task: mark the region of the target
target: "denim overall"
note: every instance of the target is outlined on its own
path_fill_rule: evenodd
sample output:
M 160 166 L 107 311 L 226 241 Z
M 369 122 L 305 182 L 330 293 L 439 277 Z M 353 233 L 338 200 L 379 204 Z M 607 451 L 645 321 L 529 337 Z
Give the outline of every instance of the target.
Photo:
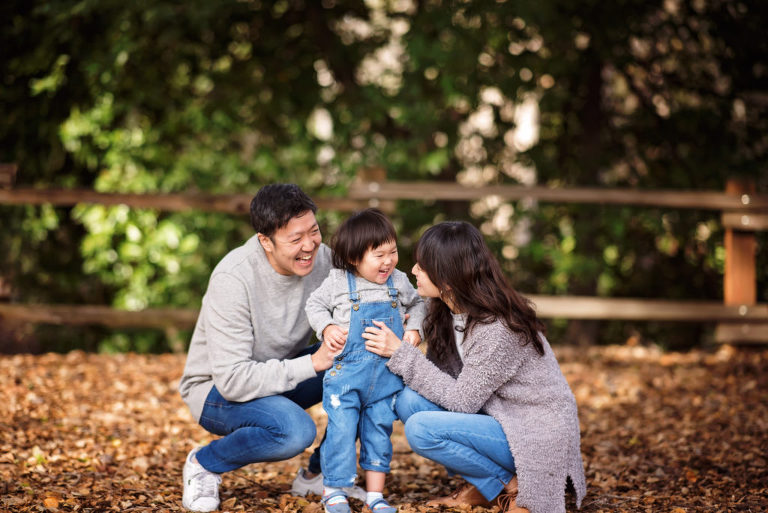
M 345 346 L 341 354 L 335 358 L 333 366 L 325 372 L 323 383 L 323 405 L 328 417 L 328 426 L 321 450 L 321 465 L 324 477 L 324 485 L 330 487 L 347 487 L 353 485 L 357 474 L 356 455 L 356 437 L 360 437 L 360 466 L 366 470 L 388 472 L 392 453 L 391 435 L 393 423 L 397 418 L 394 409 L 395 396 L 404 387 L 401 378 L 392 373 L 386 366 L 388 359 L 366 350 L 362 334 L 366 327 L 373 326 L 372 320 L 383 322 L 401 339 L 404 332 L 403 323 L 398 308 L 398 292 L 390 275 L 386 283 L 391 301 L 361 303 L 356 287 L 354 274 L 347 272 L 351 305 L 350 325 Z

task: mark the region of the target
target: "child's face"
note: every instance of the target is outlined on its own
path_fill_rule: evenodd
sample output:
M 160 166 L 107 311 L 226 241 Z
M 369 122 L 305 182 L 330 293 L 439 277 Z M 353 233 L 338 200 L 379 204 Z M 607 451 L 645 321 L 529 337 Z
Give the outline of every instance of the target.
M 374 248 L 369 248 L 365 253 L 361 261 L 356 264 L 357 275 L 362 277 L 371 282 L 380 284 L 384 284 L 395 269 L 398 262 L 398 253 L 397 246 L 395 241 L 390 241 Z

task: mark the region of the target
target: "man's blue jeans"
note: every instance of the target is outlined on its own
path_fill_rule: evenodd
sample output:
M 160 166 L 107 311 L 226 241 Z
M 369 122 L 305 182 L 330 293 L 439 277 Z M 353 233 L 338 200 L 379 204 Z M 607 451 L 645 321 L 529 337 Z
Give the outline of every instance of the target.
M 445 466 L 450 473 L 458 474 L 475 486 L 489 501 L 494 499 L 515 474 L 515 463 L 509 448 L 508 442 L 499 422 L 489 415 L 449 412 L 429 401 L 407 386 L 398 395 L 396 401 L 396 409 L 398 416 L 405 424 L 405 435 L 413 451 L 418 454 Z
M 232 402 L 223 398 L 215 386 L 208 395 L 199 424 L 213 434 L 223 436 L 197 451 L 196 458 L 207 471 L 219 473 L 230 471 L 254 462 L 283 461 L 301 453 L 314 442 L 316 435 L 316 426 L 310 415 L 304 410 L 322 401 L 322 372 L 315 377 L 301 383 L 293 390 L 283 394 L 260 398 L 245 402 Z M 315 473 L 320 473 L 319 448 L 310 457 L 308 471 Z M 317 344 L 304 350 L 301 354 L 311 354 L 318 348 Z

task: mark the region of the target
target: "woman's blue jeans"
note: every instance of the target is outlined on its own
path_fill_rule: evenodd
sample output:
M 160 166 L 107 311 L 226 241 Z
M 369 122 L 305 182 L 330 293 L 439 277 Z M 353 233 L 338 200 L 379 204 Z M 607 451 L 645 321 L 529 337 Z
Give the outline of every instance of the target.
M 406 387 L 398 394 L 395 405 L 398 416 L 405 423 L 405 435 L 413 451 L 420 455 L 445 466 L 449 472 L 458 474 L 476 487 L 489 501 L 494 499 L 515 474 L 515 463 L 509 448 L 508 442 L 499 422 L 489 415 L 481 414 L 468 414 L 447 411 L 426 399 L 410 388 Z
M 207 471 L 219 473 L 230 471 L 251 463 L 287 460 L 301 453 L 314 442 L 316 435 L 316 425 L 305 409 L 322 401 L 322 371 L 317 376 L 300 383 L 295 389 L 282 394 L 260 398 L 245 402 L 232 402 L 224 399 L 214 385 L 206 400 L 199 424 L 213 434 L 223 436 L 199 450 L 196 455 L 199 462 Z M 319 447 L 310 458 L 308 469 L 315 474 L 320 472 Z M 300 354 L 310 354 L 317 349 L 317 344 L 306 349 Z

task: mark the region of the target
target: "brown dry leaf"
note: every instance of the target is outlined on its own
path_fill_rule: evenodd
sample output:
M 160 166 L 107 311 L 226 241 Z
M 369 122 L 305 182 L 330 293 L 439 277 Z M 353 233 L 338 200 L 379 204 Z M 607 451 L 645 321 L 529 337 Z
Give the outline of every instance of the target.
M 588 492 L 579 511 L 569 498 L 567 513 L 644 513 L 648 510 L 671 513 L 761 512 L 768 510 L 766 494 L 768 427 L 768 352 L 763 348 L 737 348 L 670 353 L 638 345 L 586 348 L 554 347 L 578 403 Z M 103 355 L 75 352 L 66 354 L 0 356 L 0 388 L 6 394 L 0 404 L 0 512 L 31 513 L 50 511 L 119 511 L 128 503 L 131 511 L 186 513 L 181 505 L 183 459 L 191 448 L 215 439 L 192 420 L 176 389 L 184 364 L 184 355 Z M 318 498 L 293 498 L 287 493 L 298 468 L 305 467 L 314 446 L 289 461 L 249 465 L 224 476 L 222 510 L 246 511 L 322 513 Z M 441 513 L 424 505 L 430 497 L 449 494 L 464 482 L 448 475 L 444 468 L 411 452 L 400 422 L 395 423 L 392 439 L 397 449 L 387 481 L 387 498 L 403 513 Z M 318 443 L 327 421 L 320 405 L 307 410 L 318 424 Z M 495 510 L 476 507 L 470 513 L 489 513 Z
M 237 501 L 237 497 L 232 497 L 220 503 L 220 509 L 224 510 L 228 510 L 233 508 L 235 505 Z
M 132 462 L 131 467 L 132 465 L 133 470 L 140 474 L 146 474 L 149 467 L 149 463 L 146 457 L 142 456 L 135 458 Z
M 57 509 L 59 506 L 59 500 L 57 497 L 49 496 L 43 500 L 43 504 L 46 508 L 53 509 Z
M 318 502 L 310 502 L 306 504 L 305 504 L 302 509 L 302 513 L 318 513 L 322 511 L 323 511 L 323 509 L 322 505 Z

